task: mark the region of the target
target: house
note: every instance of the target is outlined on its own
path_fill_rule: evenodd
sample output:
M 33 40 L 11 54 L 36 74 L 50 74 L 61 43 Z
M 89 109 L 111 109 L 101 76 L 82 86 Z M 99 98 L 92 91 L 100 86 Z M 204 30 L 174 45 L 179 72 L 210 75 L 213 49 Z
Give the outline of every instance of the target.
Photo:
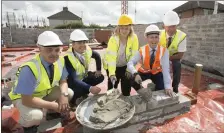
M 72 23 L 77 22 L 82 22 L 82 18 L 81 18 L 78 16 L 74 14 L 68 10 L 68 7 L 63 7 L 63 10 L 62 11 L 48 17 L 49 21 L 49 23 L 50 27 L 54 27 L 60 25 Z
M 215 1 L 189 1 L 180 6 L 172 10 L 176 12 L 177 12 L 180 18 L 188 18 L 198 15 L 204 15 L 213 14 L 214 7 Z M 218 3 L 218 9 L 217 13 L 224 13 L 224 5 L 220 3 Z

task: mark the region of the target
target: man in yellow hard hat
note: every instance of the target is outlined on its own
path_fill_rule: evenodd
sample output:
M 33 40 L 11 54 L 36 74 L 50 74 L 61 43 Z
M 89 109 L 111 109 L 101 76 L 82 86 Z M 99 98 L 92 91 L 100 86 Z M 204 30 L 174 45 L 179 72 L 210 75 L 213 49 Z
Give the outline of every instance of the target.
M 111 36 L 109 40 L 107 49 L 103 59 L 103 64 L 108 76 L 108 89 L 117 88 L 120 80 L 121 80 L 121 89 L 122 93 L 125 97 L 130 95 L 131 87 L 130 81 L 131 75 L 129 71 L 128 73 L 127 67 L 127 63 L 134 55 L 138 50 L 139 48 L 138 38 L 136 34 L 134 32 L 132 25 L 133 23 L 131 17 L 125 14 L 122 14 L 119 19 L 118 21 L 118 25 L 115 30 L 113 35 Z
M 95 51 L 90 48 L 86 43 L 89 40 L 86 35 L 82 30 L 78 29 L 75 29 L 70 35 L 70 40 L 72 44 L 73 45 L 69 48 L 64 57 L 67 70 L 69 72 L 68 81 L 68 86 L 74 91 L 74 95 L 71 101 L 71 103 L 74 107 L 78 105 L 81 101 L 88 97 L 88 93 L 96 94 L 100 93 L 101 89 L 101 88 L 95 86 L 104 81 L 104 77 L 101 72 L 101 58 L 99 54 Z M 92 58 L 95 59 L 96 63 L 96 69 L 98 69 L 94 72 L 88 71 L 90 63 L 90 62 Z
M 37 133 L 37 127 L 44 118 L 45 114 L 43 110 L 47 110 L 49 109 L 59 113 L 64 113 L 68 111 L 69 107 L 69 100 L 73 95 L 73 91 L 68 88 L 67 81 L 67 77 L 68 73 L 64 65 L 64 58 L 59 56 L 61 51 L 60 45 L 63 45 L 61 41 L 58 36 L 54 32 L 50 31 L 46 31 L 39 35 L 37 43 L 40 51 L 40 53 L 36 55 L 33 59 L 21 65 L 17 73 L 19 79 L 15 83 L 15 85 L 9 94 L 11 100 L 14 105 L 19 111 L 20 115 L 19 122 L 24 128 L 25 133 Z
M 183 56 L 187 49 L 186 48 L 187 43 L 186 40 L 186 34 L 182 31 L 177 29 L 177 25 L 178 25 L 180 20 L 178 15 L 176 12 L 172 11 L 167 11 L 169 12 L 165 13 L 163 20 L 164 26 L 164 30 L 161 31 L 160 41 L 160 45 L 161 45 L 168 48 L 170 56 L 170 60 L 172 63 L 173 76 L 173 80 L 172 85 L 174 92 L 178 93 L 178 87 L 180 82 L 181 74 L 181 60 Z
M 155 90 L 164 90 L 165 88 L 165 93 L 170 96 L 173 96 L 171 84 L 171 79 L 169 71 L 169 53 L 166 47 L 159 45 L 159 36 L 160 32 L 159 28 L 155 25 L 151 24 L 153 25 L 148 26 L 145 31 L 145 37 L 147 41 L 147 44 L 141 47 L 139 51 L 136 54 L 128 63 L 128 68 L 134 76 L 133 75 L 132 85 L 139 95 L 141 95 L 143 99 L 147 100 L 145 101 L 150 101 L 149 96 L 150 98 L 149 90 L 144 88 L 142 88 L 142 81 L 149 79 L 153 80 L 152 81 L 155 85 Z M 141 66 L 136 70 L 136 69 L 135 65 L 140 62 Z

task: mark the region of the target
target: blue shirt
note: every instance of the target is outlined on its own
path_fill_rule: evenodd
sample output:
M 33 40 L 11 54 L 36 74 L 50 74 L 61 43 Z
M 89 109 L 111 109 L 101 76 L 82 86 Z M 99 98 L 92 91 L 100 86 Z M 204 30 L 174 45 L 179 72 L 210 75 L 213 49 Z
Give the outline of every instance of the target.
M 167 49 L 166 49 L 163 56 L 162 57 L 160 61 L 160 62 L 162 69 L 163 77 L 164 81 L 164 85 L 165 89 L 170 89 L 172 88 L 171 83 L 171 78 L 169 70 L 169 53 Z M 128 70 L 133 74 L 137 72 L 137 71 L 134 66 L 135 66 L 135 63 L 136 65 L 139 60 L 140 62 L 141 57 L 140 52 L 137 52 L 134 57 L 131 58 L 127 65 Z M 152 54 L 152 50 L 150 47 L 150 55 Z M 156 50 L 154 53 L 155 56 L 156 52 Z M 154 49 L 157 50 L 157 47 Z
M 32 95 L 35 89 L 35 86 L 37 81 L 30 68 L 31 67 L 25 66 L 21 69 L 18 79 L 18 83 L 14 90 L 14 93 L 22 94 L 27 95 Z M 47 62 L 41 57 L 40 58 L 42 63 L 46 69 L 48 74 L 49 74 L 50 70 L 49 69 L 49 65 L 51 65 L 51 64 Z M 68 75 L 67 69 L 64 66 L 63 68 L 62 75 L 60 80 L 66 80 Z

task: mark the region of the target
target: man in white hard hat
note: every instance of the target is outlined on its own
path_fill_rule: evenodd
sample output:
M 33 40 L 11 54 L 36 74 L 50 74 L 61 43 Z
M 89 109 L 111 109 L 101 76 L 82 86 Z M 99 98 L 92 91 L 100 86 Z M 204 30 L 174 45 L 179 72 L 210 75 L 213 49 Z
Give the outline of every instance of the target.
M 59 56 L 61 50 L 60 46 L 63 45 L 61 41 L 58 36 L 54 32 L 50 31 L 46 31 L 38 36 L 37 46 L 39 47 L 40 53 L 36 54 L 36 56 L 31 60 L 25 63 L 20 66 L 17 73 L 18 77 L 17 81 L 16 81 L 14 86 L 9 94 L 9 96 L 12 101 L 14 105 L 19 111 L 20 115 L 19 122 L 24 128 L 25 133 L 37 132 L 37 127 L 44 118 L 44 110 L 52 110 L 56 112 L 61 113 L 67 112 L 69 108 L 69 104 L 68 100 L 73 96 L 73 91 L 68 88 L 67 81 L 67 77 L 68 73 L 64 65 L 64 58 Z
M 70 38 L 72 45 L 68 50 L 64 58 L 65 59 L 66 67 L 69 73 L 68 80 L 68 84 L 70 89 L 71 87 L 74 92 L 74 95 L 71 101 L 71 105 L 72 103 L 76 107 L 81 101 L 87 97 L 90 92 L 93 94 L 97 94 L 101 91 L 100 87 L 95 86 L 100 83 L 104 80 L 104 77 L 101 72 L 101 58 L 99 54 L 95 51 L 91 50 L 91 48 L 85 43 L 89 40 L 83 31 L 79 29 L 76 29 L 71 33 Z M 92 57 L 93 58 L 94 58 L 96 62 L 96 72 L 94 72 L 88 71 L 89 65 Z
M 181 74 L 181 60 L 183 56 L 187 49 L 186 48 L 186 43 L 187 45 L 186 39 L 186 35 L 183 31 L 179 30 L 177 30 L 177 25 L 178 25 L 180 20 L 178 15 L 176 12 L 172 11 L 168 11 L 164 16 L 163 20 L 164 26 L 164 30 L 161 31 L 160 41 L 160 45 L 164 46 L 165 47 L 169 50 L 170 58 L 171 63 L 172 61 L 173 79 L 172 85 L 174 92 L 178 93 L 178 87 L 180 82 Z
M 148 43 L 140 48 L 139 52 L 128 62 L 128 69 L 134 76 L 134 82 L 132 85 L 133 87 L 137 92 L 139 94 L 146 100 L 151 100 L 146 98 L 150 97 L 149 96 L 147 89 L 142 88 L 142 81 L 144 81 L 150 78 L 155 85 L 155 90 L 164 90 L 164 88 L 167 95 L 172 96 L 171 77 L 170 78 L 169 67 L 169 54 L 168 50 L 160 45 L 159 44 L 159 36 L 160 32 L 159 28 L 155 25 L 151 25 L 146 28 L 145 33 L 145 37 Z M 136 70 L 135 65 L 139 62 L 141 63 L 141 67 Z

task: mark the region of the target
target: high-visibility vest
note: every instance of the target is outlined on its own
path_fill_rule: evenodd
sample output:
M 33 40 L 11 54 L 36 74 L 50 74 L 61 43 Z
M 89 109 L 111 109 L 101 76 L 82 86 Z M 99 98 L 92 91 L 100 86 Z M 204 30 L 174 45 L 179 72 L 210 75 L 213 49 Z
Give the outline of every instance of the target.
M 54 75 L 52 84 L 51 85 L 50 80 L 46 70 L 42 64 L 41 61 L 40 56 L 38 53 L 34 58 L 27 62 L 21 65 L 18 70 L 16 74 L 18 77 L 22 68 L 22 67 L 27 66 L 30 68 L 36 79 L 36 86 L 34 91 L 32 95 L 33 97 L 37 97 L 42 98 L 49 94 L 54 86 L 58 85 L 62 75 L 64 64 L 64 59 L 63 57 L 59 57 L 59 58 L 54 64 L 53 62 L 54 68 Z M 21 94 L 16 94 L 14 91 L 14 90 L 18 83 L 18 79 L 17 79 L 14 86 L 10 92 L 9 95 L 10 99 L 13 100 L 19 99 L 21 98 Z M 29 79 L 27 79 L 27 82 L 29 82 Z M 27 89 L 29 89 L 28 87 Z
M 169 55 L 171 56 L 176 53 L 178 52 L 178 47 L 181 42 L 185 39 L 186 35 L 185 33 L 179 30 L 178 29 L 173 39 L 171 44 L 168 49 L 169 51 Z M 160 45 L 164 47 L 167 47 L 167 41 L 166 34 L 165 30 L 162 30 L 160 36 Z
M 163 56 L 166 49 L 166 48 L 159 45 L 158 46 L 156 52 L 154 63 L 153 64 L 151 69 L 150 66 L 150 61 L 151 57 L 150 52 L 150 47 L 148 44 L 140 48 L 139 53 L 140 51 L 141 58 L 142 60 L 140 61 L 141 65 L 141 66 L 138 70 L 139 72 L 144 73 L 149 73 L 156 74 L 160 72 L 162 72 L 162 68 L 160 63 L 161 59 Z
M 119 36 L 114 35 L 110 37 L 106 51 L 103 58 L 103 65 L 104 69 L 109 71 L 109 76 L 114 75 L 115 75 L 117 59 L 120 43 L 120 41 Z M 126 61 L 128 62 L 134 55 L 138 52 L 139 46 L 138 38 L 136 34 L 132 34 L 134 35 L 129 36 L 127 42 L 125 50 Z
M 75 56 L 72 50 L 72 47 L 69 48 L 66 53 L 65 56 L 68 56 L 68 59 L 75 70 L 79 80 L 83 80 L 86 75 L 88 71 L 88 69 L 91 59 L 92 55 L 92 51 L 90 47 L 87 44 L 86 49 L 86 50 L 83 55 L 84 55 L 85 60 L 84 64 L 81 63 L 78 57 Z

